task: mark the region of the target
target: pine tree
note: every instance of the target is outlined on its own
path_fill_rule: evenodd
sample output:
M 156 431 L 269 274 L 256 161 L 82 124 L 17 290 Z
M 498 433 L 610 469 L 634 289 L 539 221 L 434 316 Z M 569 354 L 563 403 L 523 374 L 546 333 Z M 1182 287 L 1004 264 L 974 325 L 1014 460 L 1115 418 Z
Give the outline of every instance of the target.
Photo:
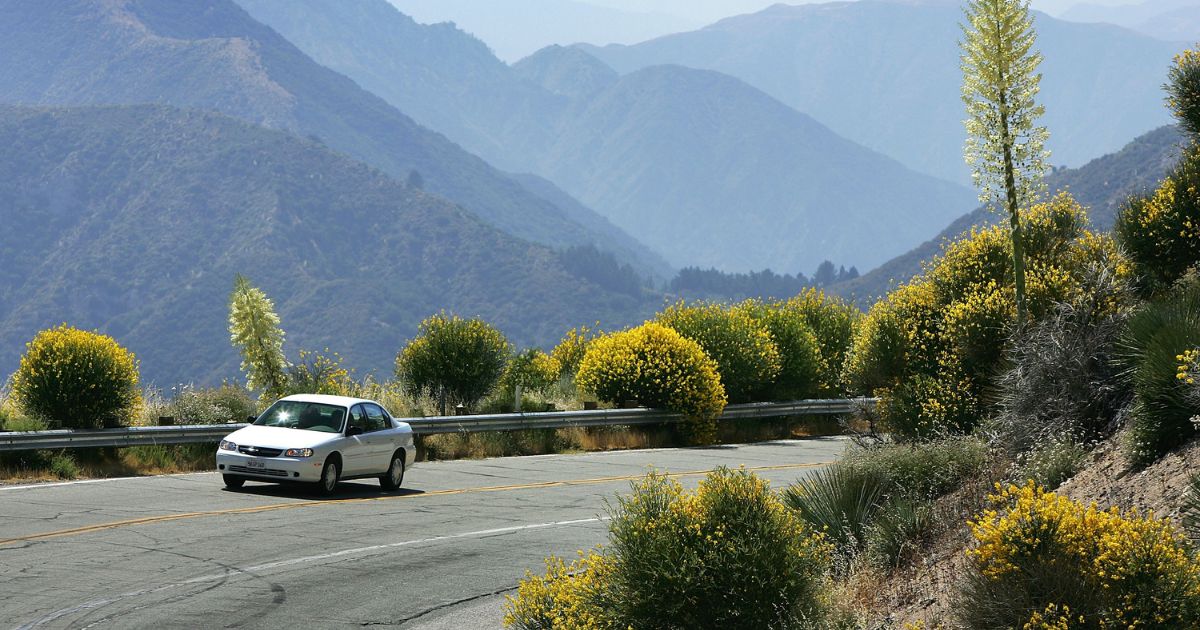
M 1011 229 L 1018 321 L 1024 321 L 1026 311 L 1023 240 L 1020 216 L 1021 208 L 1029 206 L 1043 191 L 1048 153 L 1043 147 L 1049 132 L 1035 123 L 1045 110 L 1035 102 L 1041 77 L 1037 70 L 1043 56 L 1034 49 L 1036 36 L 1027 0 L 970 0 L 966 10 L 967 25 L 962 26 L 966 41 L 960 42 L 963 77 L 962 97 L 967 109 L 965 157 L 972 170 L 972 177 L 980 192 L 980 200 L 994 208 L 1002 204 L 1007 207 Z
M 241 370 L 247 373 L 247 385 L 252 390 L 261 390 L 265 397 L 273 398 L 283 395 L 287 380 L 287 366 L 282 347 L 285 332 L 279 327 L 280 319 L 274 311 L 273 303 L 263 291 L 253 286 L 246 277 L 237 274 L 230 298 L 229 328 L 233 345 L 238 349 L 242 357 Z

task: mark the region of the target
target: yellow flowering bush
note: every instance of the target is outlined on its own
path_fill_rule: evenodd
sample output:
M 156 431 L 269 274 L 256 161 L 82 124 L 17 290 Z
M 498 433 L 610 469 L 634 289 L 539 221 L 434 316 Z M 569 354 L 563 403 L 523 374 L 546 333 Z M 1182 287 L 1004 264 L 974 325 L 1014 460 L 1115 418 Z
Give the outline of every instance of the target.
M 549 355 L 558 362 L 560 370 L 560 377 L 567 376 L 573 379 L 575 375 L 591 341 L 603 334 L 598 324 L 594 327 L 582 326 L 568 330 L 560 342 L 553 349 Z
M 529 349 L 514 356 L 509 362 L 501 379 L 501 385 L 510 391 L 518 385 L 529 392 L 543 393 L 557 382 L 560 372 L 560 364 L 555 358 L 538 349 Z
M 431 395 L 446 404 L 460 403 L 469 407 L 484 397 L 495 387 L 505 368 L 510 351 L 510 345 L 502 333 L 491 325 L 479 319 L 464 319 L 457 316 L 440 313 L 421 322 L 418 335 L 398 354 L 396 362 L 396 376 L 412 396 Z
M 881 419 L 888 429 L 903 437 L 919 437 L 971 430 L 986 412 L 984 393 L 994 388 L 1016 312 L 1011 266 L 1011 242 L 1006 225 L 973 230 L 968 237 L 951 244 L 927 266 L 925 272 L 877 303 L 857 329 L 844 377 L 855 393 L 880 395 Z M 1035 319 L 1047 316 L 1058 303 L 1079 299 L 1088 276 L 1098 266 L 1118 268 L 1118 273 L 1129 274 L 1113 241 L 1086 230 L 1086 213 L 1068 194 L 1063 193 L 1028 210 L 1024 216 L 1029 314 Z
M 612 571 L 612 559 L 597 552 L 581 553 L 579 559 L 569 564 L 560 558 L 552 557 L 546 559 L 546 574 L 538 575 L 528 572 L 520 582 L 515 596 L 506 595 L 504 622 L 506 627 L 522 630 L 602 630 L 619 628 L 606 606 L 608 585 Z
M 709 443 L 715 439 L 716 431 L 715 421 L 725 407 L 726 397 L 715 363 L 696 342 L 686 338 L 673 329 L 658 323 L 648 322 L 633 329 L 604 336 L 592 341 L 580 365 L 576 378 L 578 388 L 603 400 L 619 403 L 628 400 L 635 400 L 644 405 L 679 412 L 690 417 L 684 428 L 688 438 L 697 443 Z
M 739 304 L 735 308 L 758 322 L 766 329 L 779 352 L 780 360 L 780 369 L 777 376 L 766 390 L 766 398 L 773 400 L 796 400 L 808 398 L 816 394 L 821 387 L 822 363 L 820 344 L 810 325 L 799 309 L 786 308 L 783 303 L 748 300 Z
M 1130 198 L 1118 214 L 1114 229 L 1118 241 L 1128 254 L 1143 293 L 1158 294 L 1166 290 L 1189 269 L 1200 263 L 1200 149 L 1194 146 L 1189 148 L 1174 169 L 1152 195 Z
M 845 394 L 845 385 L 842 379 L 846 361 L 853 340 L 855 328 L 863 316 L 860 311 L 837 296 L 829 295 L 818 289 L 811 288 L 776 306 L 784 312 L 802 317 L 816 336 L 820 355 L 818 374 L 818 395 L 824 397 L 838 397 Z
M 1169 70 L 1166 88 L 1168 96 L 1167 101 L 1168 107 L 1179 122 L 1182 128 L 1194 137 L 1200 133 L 1200 51 L 1186 49 L 1174 58 L 1174 62 Z
M 632 493 L 610 508 L 610 544 L 570 565 L 556 559 L 548 560 L 546 576 L 527 576 L 506 608 L 506 624 L 520 629 L 631 628 L 677 629 L 706 628 L 780 628 L 823 627 L 831 606 L 828 584 L 830 545 L 784 506 L 765 480 L 745 471 L 721 468 L 710 473 L 691 494 L 666 475 L 653 473 L 632 484 Z
M 657 316 L 657 322 L 672 328 L 685 337 L 698 343 L 705 353 L 716 362 L 718 372 L 730 402 L 751 402 L 765 397 L 781 370 L 781 355 L 767 327 L 745 310 L 729 308 L 719 304 L 701 302 L 690 305 L 679 302 L 669 307 Z
M 118 344 L 112 337 L 71 327 L 65 324 L 40 332 L 26 346 L 26 351 L 12 380 L 11 397 L 25 413 L 54 425 L 69 428 L 94 428 L 124 424 L 141 408 L 142 400 L 139 385 L 138 362 L 134 354 Z
M 1061 627 L 1065 618 L 1071 628 L 1172 628 L 1195 627 L 1200 621 L 1200 568 L 1186 538 L 1168 522 L 1135 511 L 1099 510 L 1094 504 L 1086 507 L 1065 497 L 1048 492 L 1030 482 L 1022 486 L 1008 485 L 989 497 L 994 507 L 968 523 L 977 544 L 967 552 L 972 561 L 973 573 L 960 600 L 959 615 L 968 627 Z
M 297 362 L 288 366 L 287 377 L 287 390 L 289 394 L 305 393 L 349 396 L 355 393 L 356 385 L 349 369 L 344 367 L 342 356 L 326 348 L 322 351 L 300 350 Z

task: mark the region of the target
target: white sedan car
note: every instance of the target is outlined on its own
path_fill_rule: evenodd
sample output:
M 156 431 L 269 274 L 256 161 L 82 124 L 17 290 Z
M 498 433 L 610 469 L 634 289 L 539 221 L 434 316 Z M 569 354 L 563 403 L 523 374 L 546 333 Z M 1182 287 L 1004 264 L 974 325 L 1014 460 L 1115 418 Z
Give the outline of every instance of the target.
M 385 490 L 395 490 L 402 484 L 406 468 L 415 462 L 416 452 L 411 427 L 406 423 L 393 419 L 383 406 L 372 400 L 326 395 L 293 395 L 278 400 L 251 424 L 230 434 L 220 443 L 216 455 L 216 463 L 226 486 L 232 489 L 240 488 L 246 480 L 313 483 L 320 494 L 331 494 L 339 480 L 376 477 Z

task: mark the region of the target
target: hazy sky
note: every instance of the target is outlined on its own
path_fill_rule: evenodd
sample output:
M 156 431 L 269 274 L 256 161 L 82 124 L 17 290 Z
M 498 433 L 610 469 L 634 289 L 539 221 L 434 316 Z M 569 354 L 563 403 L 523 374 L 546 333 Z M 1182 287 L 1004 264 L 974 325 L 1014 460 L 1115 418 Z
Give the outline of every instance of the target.
M 778 2 L 778 0 L 389 0 L 398 8 L 423 23 L 451 21 L 488 44 L 502 60 L 514 62 L 547 45 L 584 42 L 602 45 L 610 43 L 635 43 L 671 33 L 697 29 L 729 16 L 754 12 Z M 1158 5 L 1177 4 L 1182 0 L 1151 0 L 1144 2 L 1122 0 L 1032 0 L 1033 8 L 1058 16 L 1075 5 L 1086 4 L 1112 6 L 1138 4 Z M 785 4 L 803 4 L 806 0 L 788 0 Z

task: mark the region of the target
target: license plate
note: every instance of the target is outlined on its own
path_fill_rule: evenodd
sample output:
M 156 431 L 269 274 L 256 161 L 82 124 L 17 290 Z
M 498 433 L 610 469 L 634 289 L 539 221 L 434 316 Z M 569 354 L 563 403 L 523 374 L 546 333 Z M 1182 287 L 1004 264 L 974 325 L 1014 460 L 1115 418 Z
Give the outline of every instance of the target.
M 247 467 L 252 468 L 257 468 L 261 469 L 266 468 L 266 462 L 262 460 L 249 460 L 247 463 Z

